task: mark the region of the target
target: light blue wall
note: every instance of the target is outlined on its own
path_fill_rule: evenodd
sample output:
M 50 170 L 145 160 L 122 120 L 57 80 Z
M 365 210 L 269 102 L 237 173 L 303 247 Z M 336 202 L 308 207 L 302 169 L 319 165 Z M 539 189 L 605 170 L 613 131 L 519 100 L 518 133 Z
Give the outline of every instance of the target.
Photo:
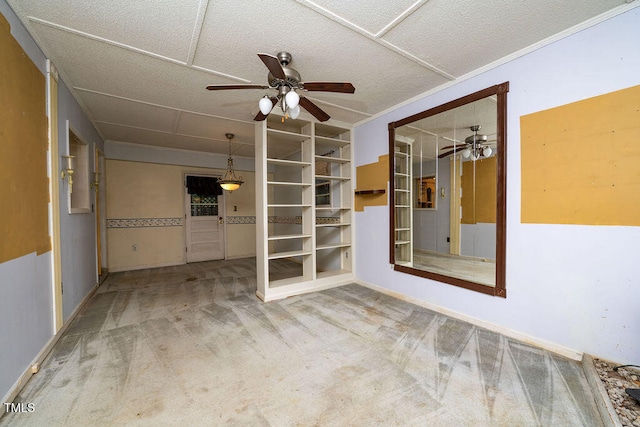
M 39 256 L 34 253 L 0 264 L 0 397 L 6 396 L 53 336 L 52 253 L 48 252 Z M 96 263 L 95 214 L 68 215 L 66 186 L 62 184 L 60 197 L 61 213 L 62 276 L 64 285 L 63 314 L 66 320 L 96 285 Z M 93 171 L 93 146 L 103 147 L 102 141 L 83 112 L 62 81 L 59 80 L 59 130 L 60 154 L 66 154 L 66 121 L 70 120 L 73 128 L 85 142 L 90 144 L 90 171 Z M 46 74 L 46 58 L 11 9 L 4 0 L 0 0 L 0 12 L 10 24 L 12 34 L 41 72 Z M 53 179 L 59 179 L 59 171 L 53 171 Z
M 531 52 L 502 65 L 399 108 L 355 127 L 355 166 L 373 162 L 388 151 L 388 123 L 490 86 L 509 81 L 507 128 L 507 299 L 499 298 L 393 271 L 389 263 L 388 207 L 367 207 L 364 212 L 356 213 L 356 277 L 360 280 L 516 332 L 569 349 L 624 363 L 637 363 L 640 358 L 640 311 L 637 306 L 640 296 L 640 276 L 637 272 L 638 258 L 637 244 L 640 240 L 640 227 L 520 224 L 520 116 L 640 84 L 640 8 L 636 7 L 624 13 Z
M 62 185 L 60 197 L 61 247 L 63 294 L 63 317 L 66 321 L 97 283 L 96 217 L 94 212 L 79 214 L 69 214 L 68 204 L 67 185 Z M 61 156 L 68 153 L 68 126 L 89 147 L 89 176 L 92 177 L 95 162 L 94 160 L 95 146 L 104 151 L 104 143 L 63 81 L 59 79 L 58 86 L 58 137 Z M 91 205 L 95 206 L 95 192 L 90 190 Z
M 414 234 L 414 249 L 439 252 L 448 254 L 450 251 L 450 245 L 447 239 L 450 233 L 450 163 L 449 158 L 438 159 L 438 178 L 436 184 L 437 188 L 434 196 L 436 199 L 436 209 L 413 209 Z M 423 162 L 422 169 L 422 176 L 435 175 L 435 161 Z M 420 175 L 420 163 L 413 165 L 414 170 L 413 172 L 414 176 Z M 441 188 L 444 188 L 445 194 L 444 199 L 440 195 Z
M 53 335 L 53 316 L 51 286 L 52 281 L 51 264 L 52 260 L 51 251 L 40 255 L 33 253 L 0 264 L 0 397 L 5 396 L 44 346 Z M 42 73 L 46 71 L 46 59 L 4 0 L 0 0 L 0 12 L 10 24 L 12 34 Z

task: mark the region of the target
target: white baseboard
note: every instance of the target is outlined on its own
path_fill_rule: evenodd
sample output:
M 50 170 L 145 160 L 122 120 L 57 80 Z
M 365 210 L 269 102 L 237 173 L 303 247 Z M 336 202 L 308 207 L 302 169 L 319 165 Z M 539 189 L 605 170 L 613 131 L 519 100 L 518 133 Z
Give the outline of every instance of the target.
M 43 347 L 3 398 L 1 402 L 7 403 L 12 402 L 34 374 L 36 374 L 40 369 L 41 365 L 54 346 L 75 318 L 82 310 L 98 289 L 98 283 L 94 287 L 73 312 L 57 333 L 50 338 L 44 347 Z M 0 411 L 0 419 L 5 412 L 4 411 Z
M 386 288 L 357 279 L 353 281 L 360 285 L 377 291 L 393 297 L 431 310 L 453 318 L 467 322 L 491 331 L 499 333 L 503 335 L 552 352 L 577 361 L 582 361 L 583 353 L 572 349 L 513 330 L 500 325 L 477 318 L 469 315 L 445 308 L 435 304 L 396 292 L 390 290 Z

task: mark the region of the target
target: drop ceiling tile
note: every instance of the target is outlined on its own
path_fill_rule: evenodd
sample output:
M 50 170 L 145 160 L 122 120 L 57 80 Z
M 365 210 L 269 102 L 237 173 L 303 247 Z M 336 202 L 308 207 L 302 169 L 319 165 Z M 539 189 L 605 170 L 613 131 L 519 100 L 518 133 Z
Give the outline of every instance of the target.
M 61 0 L 49 2 L 40 0 L 11 1 L 12 5 L 20 9 L 32 18 L 42 19 L 47 22 L 130 46 L 181 61 L 187 61 L 193 32 L 196 25 L 200 0 L 154 0 L 152 4 L 144 1 L 116 0 L 110 1 Z
M 235 134 L 234 141 L 241 141 L 253 144 L 255 136 L 255 127 L 253 123 L 246 123 L 230 121 L 229 120 L 192 113 L 181 113 L 176 130 L 177 133 L 182 135 L 209 138 L 214 138 L 224 140 L 226 132 Z
M 314 0 L 313 3 L 318 7 L 338 16 L 340 18 L 372 34 L 376 34 L 411 7 L 417 1 L 413 0 L 377 1 L 366 1 L 352 2 L 341 0 Z M 302 5 L 311 3 L 311 2 L 302 0 Z
M 214 94 L 204 88 L 209 84 L 230 83 L 229 79 L 223 79 L 206 72 L 143 55 L 118 47 L 81 37 L 43 25 L 33 26 L 41 37 L 47 40 L 46 52 L 49 57 L 57 58 L 58 62 L 54 61 L 66 82 L 76 87 L 173 108 L 216 115 L 222 115 L 240 120 L 252 121 L 253 117 L 242 104 L 237 104 L 238 95 L 227 91 Z M 247 98 L 251 103 L 255 102 L 255 93 L 252 98 Z M 249 97 L 253 94 L 243 94 Z
M 209 139 L 192 137 L 181 135 L 176 135 L 175 140 L 175 145 L 169 145 L 171 147 L 189 150 L 207 152 L 220 154 L 226 156 L 228 153 L 228 144 L 226 140 L 213 140 Z
M 142 103 L 100 94 L 79 90 L 78 93 L 81 101 L 87 108 L 91 117 L 95 120 L 103 122 L 116 123 L 123 125 L 147 129 L 153 129 L 166 132 L 174 132 L 178 118 L 179 112 L 175 110 Z
M 145 129 L 135 128 L 109 123 L 95 122 L 99 131 L 104 135 L 105 140 L 148 145 L 157 146 L 163 146 L 168 147 L 175 143 L 176 137 L 170 133 L 166 133 Z
M 494 0 L 490 2 L 455 2 L 444 0 L 430 0 L 395 28 L 383 37 L 384 40 L 449 73 L 458 77 L 526 47 L 554 34 L 624 3 L 624 0 L 590 0 L 582 1 L 577 5 L 567 7 L 566 3 L 553 0 L 545 0 L 534 2 L 514 2 L 506 0 Z
M 286 49 L 294 57 L 290 65 L 300 73 L 303 81 L 333 81 L 354 83 L 357 95 L 314 93 L 314 97 L 325 97 L 341 103 L 357 102 L 356 110 L 372 114 L 390 107 L 447 81 L 428 69 L 402 56 L 370 39 L 327 18 L 316 12 L 293 1 L 283 2 L 282 10 L 286 10 L 289 17 L 285 25 L 277 25 L 264 17 L 270 15 L 272 7 L 268 2 L 253 0 L 243 1 L 223 0 L 210 4 L 202 29 L 201 39 L 194 60 L 196 65 L 225 72 L 241 69 L 249 70 L 242 75 L 256 84 L 266 84 L 267 69 L 257 57 L 256 53 L 268 53 L 274 55 Z M 252 90 L 254 99 L 263 93 Z M 239 93 L 252 91 L 228 91 Z M 229 52 L 229 46 L 233 46 L 233 51 Z

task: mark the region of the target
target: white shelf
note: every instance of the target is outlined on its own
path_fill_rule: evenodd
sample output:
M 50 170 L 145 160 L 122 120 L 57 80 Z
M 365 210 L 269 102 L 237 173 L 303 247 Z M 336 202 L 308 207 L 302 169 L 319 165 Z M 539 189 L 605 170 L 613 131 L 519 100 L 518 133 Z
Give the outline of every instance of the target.
M 271 241 L 287 240 L 294 239 L 300 239 L 309 238 L 313 236 L 310 234 L 291 234 L 289 235 L 276 235 L 268 237 L 268 240 Z
M 270 208 L 292 208 L 296 207 L 301 208 L 307 208 L 311 207 L 311 204 L 268 204 L 267 207 Z
M 346 146 L 350 144 L 350 141 L 338 139 L 336 138 L 332 138 L 316 135 L 315 137 L 316 143 L 327 144 L 335 146 L 342 147 Z
M 349 276 L 353 277 L 351 249 L 353 238 L 352 216 L 353 196 L 351 125 L 347 124 L 341 125 L 313 122 L 302 119 L 282 119 L 273 111 L 266 120 L 255 123 L 256 161 L 256 215 L 259 219 L 256 230 L 258 240 L 257 257 L 257 295 L 265 301 L 298 294 L 349 282 Z M 288 258 L 299 264 L 298 271 L 291 274 L 276 274 L 272 260 L 282 260 Z M 314 175 L 315 165 L 322 163 L 326 168 L 318 169 L 319 175 Z M 268 222 L 271 216 L 282 217 L 287 220 Z
M 268 186 L 269 185 L 278 186 L 296 186 L 307 187 L 313 185 L 309 183 L 293 182 L 285 182 L 271 181 L 267 181 Z
M 316 180 L 317 179 L 332 180 L 348 180 L 352 179 L 350 177 L 332 176 L 319 175 L 315 175 Z
M 352 208 L 348 207 L 329 207 L 319 206 L 321 207 L 316 207 L 316 211 L 337 211 L 335 212 L 342 210 L 349 210 Z
M 332 244 L 328 244 L 316 245 L 316 250 L 323 250 L 330 249 L 347 247 L 351 246 L 351 243 L 330 243 Z
M 325 156 L 320 155 L 316 155 L 315 158 L 316 161 L 324 161 L 334 163 L 349 163 L 352 161 L 349 159 L 341 158 Z
M 300 250 L 302 251 L 291 251 L 285 252 L 271 253 L 268 255 L 268 259 L 270 260 L 286 258 L 293 257 L 310 255 L 313 253 L 310 251 Z
M 267 129 L 267 137 L 275 137 L 279 140 L 292 141 L 297 142 L 301 142 L 307 140 L 312 136 L 303 134 L 287 131 L 275 129 Z
M 311 164 L 310 162 L 296 161 L 292 160 L 280 159 L 271 158 L 267 158 L 267 163 L 288 166 L 310 166 Z

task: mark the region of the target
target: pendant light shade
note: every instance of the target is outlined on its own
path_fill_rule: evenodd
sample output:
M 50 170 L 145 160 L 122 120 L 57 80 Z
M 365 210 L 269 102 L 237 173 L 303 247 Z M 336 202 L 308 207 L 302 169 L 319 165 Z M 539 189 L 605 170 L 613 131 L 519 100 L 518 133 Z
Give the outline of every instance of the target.
M 289 108 L 289 117 L 292 119 L 297 119 L 300 113 L 300 106 L 298 105 L 292 108 Z
M 262 114 L 267 116 L 270 112 L 273 106 L 273 104 L 270 98 L 266 96 L 262 98 L 261 98 L 259 102 L 259 108 Z
M 296 108 L 299 104 L 300 97 L 294 90 L 290 90 L 285 96 L 286 105 L 291 109 L 292 109 Z

